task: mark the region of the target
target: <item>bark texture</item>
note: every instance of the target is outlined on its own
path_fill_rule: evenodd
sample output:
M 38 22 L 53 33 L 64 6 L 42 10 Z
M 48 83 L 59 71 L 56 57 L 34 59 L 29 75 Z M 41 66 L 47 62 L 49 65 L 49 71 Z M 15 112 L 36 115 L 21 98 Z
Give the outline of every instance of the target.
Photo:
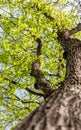
M 81 41 L 76 39 L 71 39 L 69 36 L 76 32 L 77 32 L 78 28 L 81 25 L 78 25 L 75 29 L 67 33 L 67 32 L 63 34 L 64 33 L 58 33 L 59 39 L 58 39 L 64 49 L 64 57 L 66 60 L 66 74 L 65 79 L 62 85 L 57 89 L 52 91 L 52 93 L 50 93 L 42 104 L 37 108 L 23 120 L 14 130 L 81 130 Z M 48 89 L 51 90 L 52 90 L 50 83 L 49 83 L 46 80 L 45 83 L 47 83 L 42 85 L 46 86 L 48 85 Z M 37 74 L 35 73 L 33 73 L 33 76 L 37 76 Z M 38 82 L 36 83 L 40 82 L 39 78 L 37 80 Z M 40 86 L 42 86 L 41 82 L 40 84 Z M 43 78 L 44 79 L 45 79 L 44 75 Z M 39 69 L 36 70 L 39 71 Z M 79 31 L 81 30 L 80 28 Z M 40 81 L 42 82 L 44 81 Z M 47 91 L 46 93 L 48 93 Z

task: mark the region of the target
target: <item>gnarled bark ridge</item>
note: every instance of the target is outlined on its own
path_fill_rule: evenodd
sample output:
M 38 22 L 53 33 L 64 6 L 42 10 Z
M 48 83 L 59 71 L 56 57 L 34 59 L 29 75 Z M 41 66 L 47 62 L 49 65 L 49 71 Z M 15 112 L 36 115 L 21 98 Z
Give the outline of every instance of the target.
M 63 34 L 64 33 L 58 33 L 58 39 L 64 49 L 64 53 L 66 61 L 66 74 L 65 79 L 63 83 L 59 88 L 55 90 L 53 88 L 52 94 L 50 91 L 50 95 L 46 93 L 48 93 L 48 91 L 44 91 L 42 87 L 40 89 L 42 88 L 42 89 L 48 96 L 46 96 L 45 101 L 37 108 L 22 121 L 14 130 L 81 130 L 81 41 L 77 39 L 72 39 L 68 36 L 70 36 L 77 32 L 81 30 L 80 27 L 81 25 L 79 24 L 76 28 L 70 31 Z M 44 85 L 44 86 L 48 86 L 48 90 L 52 90 L 52 86 L 46 81 L 44 75 L 42 75 L 45 82 L 45 85 L 44 82 L 43 81 L 41 82 L 40 81 L 36 73 L 35 73 L 36 71 L 39 72 L 39 67 L 35 72 L 35 68 L 34 67 L 32 75 L 37 79 L 37 85 L 40 86 Z M 43 85 L 42 83 L 43 82 Z

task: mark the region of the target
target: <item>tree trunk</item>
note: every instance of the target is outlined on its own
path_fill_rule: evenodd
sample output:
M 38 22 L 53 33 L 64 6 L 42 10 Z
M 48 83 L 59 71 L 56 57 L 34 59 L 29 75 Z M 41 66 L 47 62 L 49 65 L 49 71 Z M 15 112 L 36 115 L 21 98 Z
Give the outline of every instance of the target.
M 64 56 L 66 60 L 66 74 L 65 79 L 63 83 L 59 88 L 55 90 L 46 98 L 44 102 L 23 120 L 14 130 L 81 130 L 81 41 L 76 39 L 72 39 L 68 37 L 71 35 L 69 33 L 67 37 L 66 38 L 66 34 L 62 35 L 60 32 L 59 36 L 59 40 L 61 44 L 64 49 Z

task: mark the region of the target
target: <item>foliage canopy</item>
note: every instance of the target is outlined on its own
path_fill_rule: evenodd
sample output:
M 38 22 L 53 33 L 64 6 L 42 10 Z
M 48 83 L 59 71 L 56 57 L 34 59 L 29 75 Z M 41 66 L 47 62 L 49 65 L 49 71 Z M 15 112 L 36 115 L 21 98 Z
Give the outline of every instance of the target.
M 8 126 L 6 125 L 13 125 L 22 119 L 26 114 L 30 112 L 43 101 L 43 99 L 26 91 L 26 87 L 29 87 L 31 90 L 36 91 L 42 93 L 40 90 L 35 90 L 34 87 L 35 79 L 30 76 L 31 66 L 34 60 L 38 58 L 40 59 L 41 63 L 41 69 L 45 76 L 51 83 L 54 87 L 58 87 L 60 82 L 62 82 L 64 78 L 65 74 L 65 61 L 63 58 L 62 53 L 63 55 L 63 50 L 58 41 L 58 36 L 57 34 L 58 30 L 63 31 L 69 30 L 75 26 L 76 26 L 76 21 L 78 22 L 80 17 L 76 15 L 76 11 L 70 6 L 70 2 L 67 0 L 60 0 L 56 2 L 56 1 L 52 0 L 48 1 L 49 0 L 1 0 L 0 3 L 0 91 L 0 120 L 1 124 L 0 125 L 0 129 L 2 130 Z M 42 42 L 42 53 L 40 57 L 37 57 L 36 52 L 37 43 L 36 38 L 40 38 Z

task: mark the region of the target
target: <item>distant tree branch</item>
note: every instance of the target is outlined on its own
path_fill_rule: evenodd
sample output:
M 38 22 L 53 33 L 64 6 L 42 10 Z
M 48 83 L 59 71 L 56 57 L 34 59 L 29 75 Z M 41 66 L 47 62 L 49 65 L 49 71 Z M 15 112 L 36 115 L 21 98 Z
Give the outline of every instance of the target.
M 17 82 L 13 80 L 11 80 L 5 77 L 4 80 L 8 81 L 13 84 L 15 85 L 19 82 Z
M 38 102 L 30 101 L 25 101 L 18 97 L 19 96 L 14 95 L 16 98 L 17 99 L 23 103 L 37 103 L 40 104 Z
M 55 0 L 57 1 L 53 2 L 54 5 L 58 4 L 59 0 Z
M 20 98 L 14 94 L 12 94 L 16 97 L 14 98 L 13 98 L 9 96 L 5 96 L 4 98 L 9 100 L 13 100 L 20 101 L 24 104 L 27 103 L 36 103 L 41 104 L 39 102 L 35 101 L 36 102 L 32 101 L 25 101 Z
M 38 93 L 34 91 L 33 91 L 27 87 L 26 86 L 26 91 L 27 91 L 32 94 L 39 96 L 44 97 L 44 94 Z
M 51 15 L 46 14 L 48 13 L 43 13 L 43 15 L 47 18 L 51 20 L 55 20 L 54 19 Z
M 47 12 L 43 12 L 45 13 L 42 13 L 45 17 L 51 20 L 54 20 L 54 18 L 50 15 L 47 14 Z M 32 8 L 34 8 L 32 9 L 37 8 L 38 11 L 42 11 L 42 9 L 38 7 L 38 4 L 37 3 L 33 5 Z M 57 1 L 58 1 L 59 0 L 57 0 Z M 55 4 L 55 3 L 54 2 L 54 4 Z

